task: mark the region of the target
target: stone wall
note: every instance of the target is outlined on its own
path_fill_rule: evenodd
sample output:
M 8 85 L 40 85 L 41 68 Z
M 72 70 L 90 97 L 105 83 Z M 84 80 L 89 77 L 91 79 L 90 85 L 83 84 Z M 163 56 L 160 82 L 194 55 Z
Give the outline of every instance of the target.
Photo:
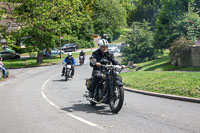
M 200 45 L 195 45 L 191 47 L 191 58 L 192 66 L 200 67 Z
M 200 67 L 200 45 L 194 45 L 190 48 L 192 49 L 187 53 L 184 54 L 183 58 L 179 58 L 178 61 L 178 66 L 181 67 L 189 67 L 191 66 Z

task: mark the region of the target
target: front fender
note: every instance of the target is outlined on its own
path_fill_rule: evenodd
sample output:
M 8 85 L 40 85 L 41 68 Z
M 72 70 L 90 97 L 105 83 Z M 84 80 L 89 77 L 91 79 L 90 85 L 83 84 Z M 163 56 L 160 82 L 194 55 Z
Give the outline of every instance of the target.
M 122 77 L 118 75 L 114 78 L 114 80 L 115 84 L 119 86 L 123 86 Z
M 115 83 L 117 86 L 123 86 L 123 82 L 122 81 L 116 80 Z

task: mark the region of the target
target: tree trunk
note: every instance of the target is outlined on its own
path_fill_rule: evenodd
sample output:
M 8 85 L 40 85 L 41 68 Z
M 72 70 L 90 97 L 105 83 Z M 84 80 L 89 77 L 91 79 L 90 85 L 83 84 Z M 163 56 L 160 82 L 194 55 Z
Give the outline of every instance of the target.
M 42 52 L 38 52 L 37 57 L 37 64 L 39 64 L 43 63 L 43 53 Z

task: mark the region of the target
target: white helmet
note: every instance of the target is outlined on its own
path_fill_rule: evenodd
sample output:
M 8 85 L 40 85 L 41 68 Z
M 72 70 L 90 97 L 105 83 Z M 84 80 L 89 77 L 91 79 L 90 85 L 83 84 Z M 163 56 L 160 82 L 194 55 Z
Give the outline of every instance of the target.
M 98 46 L 100 47 L 104 46 L 108 46 L 108 44 L 109 44 L 107 40 L 103 39 L 102 39 L 98 41 Z
M 68 56 L 72 56 L 72 53 L 70 52 L 69 51 Z

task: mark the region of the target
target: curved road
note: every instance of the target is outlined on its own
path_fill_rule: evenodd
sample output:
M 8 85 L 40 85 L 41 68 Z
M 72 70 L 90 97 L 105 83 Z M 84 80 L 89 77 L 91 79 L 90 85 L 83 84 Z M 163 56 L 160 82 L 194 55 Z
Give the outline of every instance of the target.
M 129 92 L 125 92 L 125 101 L 122 110 L 117 114 L 113 114 L 111 113 L 108 105 L 102 104 L 92 108 L 87 100 L 83 96 L 85 89 L 85 79 L 90 77 L 92 69 L 88 66 L 88 59 L 85 65 L 76 67 L 75 75 L 73 79 L 66 82 L 64 81 L 64 77 L 61 77 L 61 72 L 62 66 L 58 65 L 34 68 L 21 69 L 17 70 L 10 70 L 11 75 L 16 75 L 6 81 L 0 83 L 0 132 L 3 133 L 88 133 L 93 132 L 98 133 L 102 133 L 106 132 L 111 133 L 155 133 L 159 132 L 164 133 L 199 133 L 200 129 L 200 104 L 164 99 L 155 97 L 137 94 Z

